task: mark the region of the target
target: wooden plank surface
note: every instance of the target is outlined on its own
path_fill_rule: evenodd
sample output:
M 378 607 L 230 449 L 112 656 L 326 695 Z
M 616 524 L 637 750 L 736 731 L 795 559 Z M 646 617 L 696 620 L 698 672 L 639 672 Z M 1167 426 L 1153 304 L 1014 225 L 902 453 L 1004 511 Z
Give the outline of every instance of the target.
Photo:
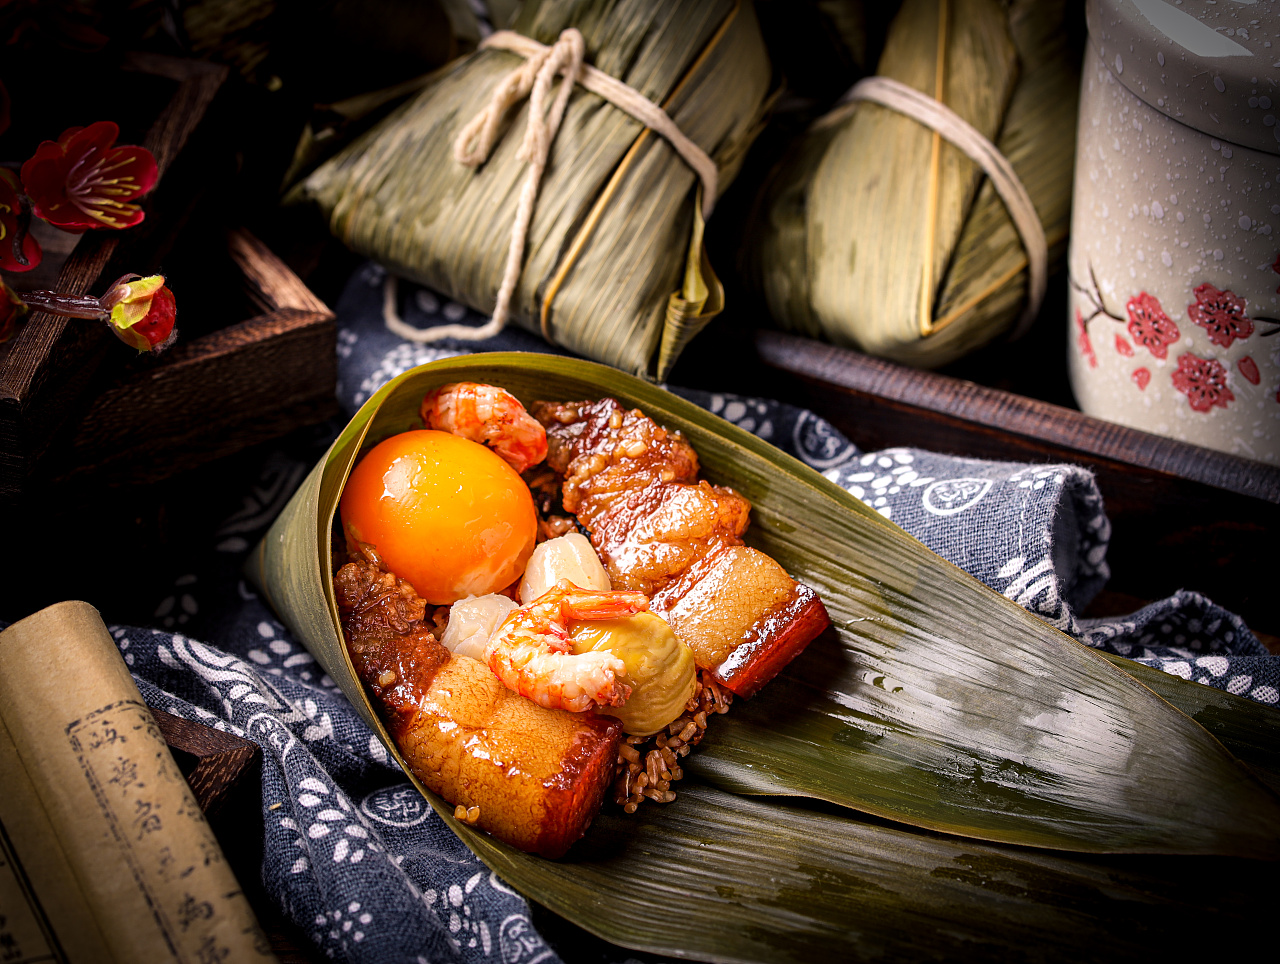
M 240 277 L 224 279 L 225 284 L 245 287 L 266 313 L 178 343 L 143 369 L 132 371 L 101 388 L 70 436 L 49 453 L 40 475 L 59 484 L 131 484 L 155 482 L 338 413 L 334 389 L 336 378 L 336 332 L 333 314 L 280 259 L 248 231 L 234 230 L 226 238 L 231 265 Z
M 67 448 L 59 451 L 52 470 L 59 482 L 82 480 L 114 484 L 151 482 L 188 470 L 305 424 L 314 424 L 338 412 L 333 386 L 336 378 L 335 331 L 332 314 L 283 308 L 176 346 L 159 366 L 110 387 L 98 396 Z
M 928 371 L 916 370 L 896 363 L 779 332 L 761 330 L 755 339 L 762 358 L 771 366 L 843 392 L 859 394 L 945 416 L 972 426 L 975 433 L 982 426 L 999 436 L 993 444 L 1002 449 L 1020 445 L 1030 452 L 1046 450 L 1077 452 L 1083 458 L 1157 472 L 1280 504 L 1280 468 L 1148 433 L 1088 416 L 1081 412 Z
M 202 811 L 208 817 L 216 816 L 241 781 L 258 777 L 255 766 L 261 762 L 261 750 L 257 744 L 243 738 L 188 719 L 176 716 L 154 707 L 148 707 L 166 743 L 178 758 L 178 763 Z

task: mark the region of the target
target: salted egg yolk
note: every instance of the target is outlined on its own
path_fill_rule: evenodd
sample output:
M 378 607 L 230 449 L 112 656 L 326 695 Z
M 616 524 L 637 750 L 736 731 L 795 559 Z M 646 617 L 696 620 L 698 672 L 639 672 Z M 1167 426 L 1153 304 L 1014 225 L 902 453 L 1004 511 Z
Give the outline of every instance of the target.
M 361 459 L 345 485 L 340 505 L 341 520 L 348 538 L 373 545 L 390 571 L 407 580 L 426 601 L 443 606 L 470 595 L 482 595 L 503 589 L 521 575 L 536 544 L 537 517 L 529 489 L 514 470 L 496 454 L 478 443 L 441 431 L 417 430 L 395 435 L 378 444 Z

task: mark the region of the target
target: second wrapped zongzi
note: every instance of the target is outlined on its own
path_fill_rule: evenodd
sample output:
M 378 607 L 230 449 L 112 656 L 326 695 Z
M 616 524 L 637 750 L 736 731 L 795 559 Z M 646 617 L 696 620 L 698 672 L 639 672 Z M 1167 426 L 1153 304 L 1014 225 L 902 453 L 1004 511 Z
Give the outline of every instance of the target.
M 1019 232 L 1007 204 L 979 164 L 917 115 L 862 100 L 844 103 L 813 124 L 770 176 L 742 251 L 744 272 L 760 290 L 774 319 L 785 327 L 914 365 L 935 366 L 948 363 L 1033 317 L 1043 270 L 1064 256 L 1070 205 L 1079 57 L 1066 30 L 1067 4 L 1037 0 L 906 0 L 890 29 L 877 73 L 941 103 L 995 147 L 1024 189 L 1024 218 L 1035 230 Z

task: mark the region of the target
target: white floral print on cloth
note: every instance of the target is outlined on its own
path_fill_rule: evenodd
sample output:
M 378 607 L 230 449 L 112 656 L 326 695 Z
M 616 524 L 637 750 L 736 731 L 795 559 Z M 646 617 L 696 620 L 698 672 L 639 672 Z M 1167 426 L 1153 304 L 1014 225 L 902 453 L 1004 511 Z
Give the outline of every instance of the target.
M 263 884 L 285 912 L 328 957 L 341 961 L 382 962 L 413 960 L 476 962 L 558 959 L 530 926 L 519 948 L 538 952 L 521 958 L 503 944 L 504 923 L 515 918 L 528 922 L 528 904 L 490 875 L 413 789 L 334 684 L 243 584 L 237 582 L 231 593 L 219 593 L 218 605 L 236 600 L 239 630 L 216 648 L 186 636 L 147 629 L 111 627 L 119 648 L 133 659 L 131 667 L 147 704 L 252 740 L 263 748 L 262 791 L 264 839 Z

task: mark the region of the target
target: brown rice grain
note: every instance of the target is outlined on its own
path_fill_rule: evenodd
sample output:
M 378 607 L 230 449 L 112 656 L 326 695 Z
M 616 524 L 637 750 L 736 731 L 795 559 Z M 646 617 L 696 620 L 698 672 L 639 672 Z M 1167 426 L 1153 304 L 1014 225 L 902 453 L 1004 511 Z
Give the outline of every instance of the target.
M 658 764 L 660 757 L 657 751 L 651 751 L 646 758 L 646 770 L 648 777 L 648 782 L 652 784 L 656 783 L 658 778 Z

